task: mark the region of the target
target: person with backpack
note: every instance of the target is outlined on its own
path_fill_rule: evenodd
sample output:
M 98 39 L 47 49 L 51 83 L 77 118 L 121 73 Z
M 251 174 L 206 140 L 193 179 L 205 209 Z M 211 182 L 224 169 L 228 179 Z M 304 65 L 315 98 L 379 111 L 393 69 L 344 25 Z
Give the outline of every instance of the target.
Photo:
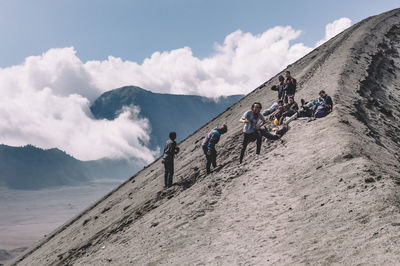
M 176 137 L 176 132 L 170 132 L 169 135 L 169 140 L 166 141 L 162 158 L 162 162 L 164 165 L 165 170 L 164 177 L 164 182 L 166 188 L 171 187 L 173 182 L 174 166 L 174 157 L 179 151 L 179 147 L 177 147 L 177 145 L 175 141 Z
M 204 139 L 202 143 L 202 148 L 204 153 L 206 157 L 206 174 L 210 174 L 211 170 L 210 169 L 212 164 L 214 168 L 217 166 L 216 161 L 217 156 L 217 152 L 215 146 L 219 141 L 221 135 L 227 132 L 227 126 L 225 123 L 223 126 L 215 128 L 212 130 L 210 132 Z
M 288 103 L 288 97 L 291 96 L 295 96 L 297 86 L 297 82 L 296 79 L 291 76 L 290 71 L 285 71 L 285 78 L 286 76 L 284 91 L 285 92 L 284 101 L 286 103 Z
M 243 159 L 248 143 L 256 141 L 256 154 L 260 154 L 261 147 L 262 141 L 262 137 L 260 129 L 266 122 L 264 116 L 260 113 L 262 106 L 260 102 L 256 102 L 251 105 L 251 110 L 245 112 L 239 121 L 244 124 L 243 129 L 243 138 L 242 147 L 240 155 L 240 163 L 242 163 Z

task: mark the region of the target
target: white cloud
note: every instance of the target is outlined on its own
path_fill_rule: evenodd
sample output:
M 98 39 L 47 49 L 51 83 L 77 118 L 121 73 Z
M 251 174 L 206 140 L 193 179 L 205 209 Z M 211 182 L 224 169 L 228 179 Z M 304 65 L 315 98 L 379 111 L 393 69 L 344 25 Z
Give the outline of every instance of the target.
M 181 94 L 194 94 L 212 97 L 226 95 L 247 93 L 290 63 L 312 50 L 313 49 L 302 44 L 289 45 L 302 33 L 288 26 L 272 28 L 261 34 L 255 35 L 238 30 L 230 34 L 225 38 L 224 43 L 215 45 L 215 55 L 202 59 L 195 57 L 189 47 L 163 52 L 155 52 L 140 65 L 134 62 L 124 61 L 119 58 L 110 57 L 103 61 L 90 61 L 85 64 L 85 68 L 93 79 L 94 84 L 103 91 L 128 84 L 133 84 L 158 92 Z
M 346 29 L 350 27 L 352 23 L 350 19 L 346 18 L 341 18 L 337 20 L 336 20 L 333 22 L 326 25 L 325 30 L 325 37 L 316 44 L 316 47 L 321 45 Z
M 92 86 L 90 74 L 84 69 L 84 64 L 76 57 L 75 52 L 71 47 L 63 49 L 52 49 L 43 55 L 30 57 L 25 60 L 24 64 L 0 70 L 0 122 L 0 143 L 15 146 L 30 144 L 44 148 L 57 147 L 80 159 L 87 160 L 98 159 L 103 157 L 126 158 L 133 156 L 143 162 L 153 161 L 155 153 L 141 144 L 149 141 L 149 125 L 147 120 L 137 118 L 138 109 L 126 110 L 114 121 L 92 119 L 89 107 L 91 99 L 100 94 L 98 88 Z
M 6 68 L 0 70 L 0 143 L 17 146 L 31 144 L 44 148 L 57 147 L 80 159 L 89 160 L 105 157 L 135 157 L 144 162 L 151 162 L 158 151 L 152 151 L 145 147 L 149 140 L 149 121 L 137 117 L 139 110 L 134 107 L 124 110 L 118 118 L 113 121 L 93 119 L 89 109 L 90 103 L 104 91 L 128 85 L 137 85 L 154 92 L 182 94 L 193 94 L 213 97 L 223 95 L 247 93 L 266 80 L 313 49 L 301 43 L 293 43 L 302 32 L 288 27 L 275 27 L 260 34 L 255 35 L 238 30 L 228 35 L 222 44 L 215 44 L 215 51 L 213 55 L 202 59 L 195 56 L 189 47 L 163 52 L 156 52 L 140 64 L 109 56 L 107 60 L 82 62 L 76 55 L 76 51 L 71 47 L 67 48 L 51 49 L 42 55 L 28 57 L 23 64 Z M 327 25 L 325 41 L 349 25 L 350 20 L 343 18 Z

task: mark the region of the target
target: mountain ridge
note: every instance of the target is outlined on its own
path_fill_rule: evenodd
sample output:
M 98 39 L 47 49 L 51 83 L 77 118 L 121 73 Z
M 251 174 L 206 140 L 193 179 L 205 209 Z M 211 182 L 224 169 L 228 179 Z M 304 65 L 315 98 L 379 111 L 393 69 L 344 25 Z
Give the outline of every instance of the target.
M 221 96 L 214 99 L 195 95 L 183 95 L 160 93 L 155 93 L 148 91 L 136 86 L 125 86 L 104 93 L 93 103 L 90 109 L 96 119 L 104 119 L 113 120 L 122 112 L 123 108 L 132 106 L 141 108 L 138 117 L 148 119 L 151 128 L 150 137 L 150 147 L 153 149 L 160 148 L 162 149 L 169 132 L 173 131 L 177 132 L 177 142 L 185 138 L 199 127 L 207 122 L 215 115 L 223 111 L 244 96 L 242 95 Z
M 142 163 L 138 163 L 134 160 L 102 158 L 98 160 L 84 161 L 79 160 L 56 148 L 52 149 L 43 149 L 28 145 L 24 147 L 14 147 L 0 144 L 0 169 L 2 174 L 0 178 L 0 186 L 16 189 L 36 189 L 69 185 L 77 185 L 89 182 L 97 178 L 104 178 L 125 179 L 142 168 Z M 185 137 L 198 127 L 242 97 L 239 95 L 220 97 L 218 103 L 213 99 L 199 96 L 187 95 L 156 94 L 138 87 L 128 86 L 106 92 L 97 98 L 91 108 L 93 115 L 96 119 L 114 119 L 122 108 L 134 105 L 140 108 L 139 117 L 147 119 L 152 126 L 152 131 L 150 135 L 152 149 L 162 148 L 169 131 L 177 131 L 179 138 Z M 174 107 L 172 112 L 149 111 L 147 107 L 148 102 L 156 102 L 162 105 L 170 104 Z M 193 108 L 201 110 L 194 120 L 190 112 Z M 177 126 L 173 126 L 169 121 L 181 118 L 182 122 Z M 183 107 L 176 104 L 179 101 Z M 185 114 L 185 110 L 190 111 Z
M 400 132 L 397 124 L 400 114 L 397 104 L 400 100 L 400 49 L 398 39 L 400 35 L 400 8 L 364 20 L 343 32 L 288 67 L 300 84 L 295 98 L 314 99 L 323 88 L 333 97 L 335 108 L 327 117 L 310 122 L 295 121 L 285 136 L 279 141 L 264 143 L 260 155 L 255 155 L 254 143 L 248 147 L 244 164 L 238 165 L 238 157 L 241 144 L 241 125 L 238 120 L 254 101 L 270 104 L 277 96 L 267 88 L 276 82 L 274 78 L 266 82 L 180 143 L 181 150 L 176 160 L 175 186 L 166 190 L 162 189 L 162 164 L 157 160 L 53 233 L 18 259 L 14 264 L 27 265 L 66 264 L 70 265 L 183 264 L 280 264 L 395 264 L 400 260 L 399 245 L 400 173 L 398 169 L 400 144 L 396 137 Z M 201 141 L 210 129 L 222 123 L 228 123 L 229 132 L 223 135 L 219 144 L 218 168 L 209 176 L 205 176 Z

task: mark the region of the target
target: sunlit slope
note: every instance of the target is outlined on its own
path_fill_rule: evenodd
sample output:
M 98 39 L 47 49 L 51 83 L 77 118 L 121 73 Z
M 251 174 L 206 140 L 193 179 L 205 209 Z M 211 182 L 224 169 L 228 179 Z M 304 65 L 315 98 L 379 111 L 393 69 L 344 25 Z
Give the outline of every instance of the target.
M 176 159 L 176 185 L 167 190 L 162 189 L 163 167 L 158 159 L 97 203 L 47 237 L 16 261 L 20 265 L 153 265 L 256 264 L 260 265 L 273 264 L 295 265 L 302 264 L 362 264 L 393 265 L 400 261 L 399 241 L 400 233 L 399 197 L 400 193 L 399 152 L 400 52 L 400 10 L 398 9 L 361 21 L 288 67 L 300 84 L 295 98 L 313 99 L 324 88 L 334 99 L 334 110 L 329 116 L 311 122 L 295 121 L 286 135 L 279 141 L 264 143 L 260 155 L 256 157 L 254 144 L 250 144 L 243 164 L 237 164 L 241 143 L 241 125 L 237 121 L 255 100 L 269 106 L 277 96 L 268 88 L 276 82 L 275 77 L 258 88 L 180 143 L 181 152 Z M 225 122 L 229 129 L 218 144 L 218 167 L 209 177 L 204 174 L 204 156 L 200 147 L 202 139 L 212 128 Z

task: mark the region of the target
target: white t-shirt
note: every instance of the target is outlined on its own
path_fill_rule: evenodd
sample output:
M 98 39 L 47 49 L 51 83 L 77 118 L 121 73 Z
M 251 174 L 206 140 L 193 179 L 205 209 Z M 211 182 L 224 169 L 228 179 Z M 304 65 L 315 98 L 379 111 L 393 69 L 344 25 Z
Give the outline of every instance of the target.
M 243 132 L 248 134 L 253 133 L 256 129 L 256 127 L 260 120 L 264 122 L 265 122 L 265 120 L 264 116 L 260 113 L 259 112 L 257 120 L 254 116 L 252 111 L 250 110 L 243 114 L 242 119 L 250 121 L 249 122 L 244 124 L 243 131 Z

